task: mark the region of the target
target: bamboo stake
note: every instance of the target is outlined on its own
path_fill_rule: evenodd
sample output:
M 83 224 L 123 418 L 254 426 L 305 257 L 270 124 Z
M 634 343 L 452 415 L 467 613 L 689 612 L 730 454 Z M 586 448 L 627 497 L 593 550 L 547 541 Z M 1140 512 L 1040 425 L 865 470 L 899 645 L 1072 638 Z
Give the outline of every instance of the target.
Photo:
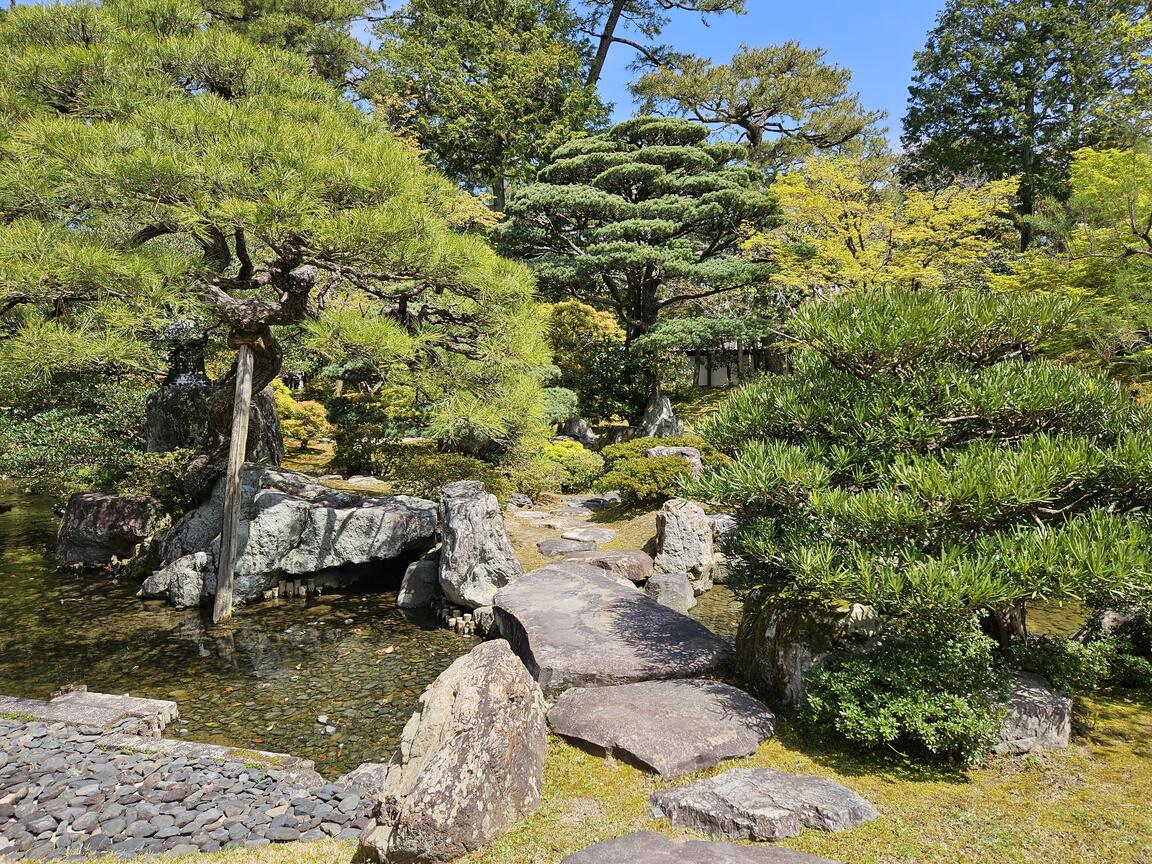
M 233 585 L 233 572 L 236 555 L 236 543 L 240 519 L 242 470 L 246 455 L 248 430 L 251 407 L 253 368 L 254 362 L 251 346 L 242 343 L 238 349 L 234 408 L 227 470 L 217 587 L 213 610 L 213 624 L 228 622 L 232 613 Z

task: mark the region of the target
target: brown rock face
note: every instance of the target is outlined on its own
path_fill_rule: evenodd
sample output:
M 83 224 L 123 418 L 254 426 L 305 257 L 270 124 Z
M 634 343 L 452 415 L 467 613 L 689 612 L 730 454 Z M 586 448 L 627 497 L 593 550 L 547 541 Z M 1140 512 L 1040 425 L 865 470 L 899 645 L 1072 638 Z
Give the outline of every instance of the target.
M 114 558 L 129 558 L 136 546 L 154 533 L 159 526 L 159 508 L 156 501 L 144 496 L 129 496 L 98 492 L 80 492 L 69 498 L 58 534 L 57 553 L 69 564 L 107 565 Z
M 382 824 L 361 840 L 361 853 L 386 864 L 424 864 L 452 861 L 488 843 L 536 811 L 540 805 L 542 772 L 547 745 L 545 706 L 540 689 L 504 640 L 486 642 L 452 664 L 422 695 L 419 708 L 405 728 L 398 757 L 384 782 L 381 798 Z

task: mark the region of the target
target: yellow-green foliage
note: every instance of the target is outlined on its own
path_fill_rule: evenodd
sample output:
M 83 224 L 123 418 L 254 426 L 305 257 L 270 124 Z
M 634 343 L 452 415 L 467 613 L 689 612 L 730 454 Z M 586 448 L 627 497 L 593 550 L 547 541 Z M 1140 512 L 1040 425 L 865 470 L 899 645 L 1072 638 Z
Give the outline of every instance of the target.
M 286 437 L 298 440 L 302 449 L 310 440 L 327 435 L 332 429 L 327 420 L 324 406 L 319 402 L 308 400 L 298 401 L 293 398 L 289 389 L 282 380 L 276 379 L 272 385 L 276 409 L 280 419 L 282 434 Z
M 553 361 L 560 370 L 562 382 L 569 384 L 580 381 L 584 373 L 584 360 L 591 346 L 606 343 L 623 343 L 625 334 L 613 315 L 576 300 L 567 300 L 543 306 L 548 322 L 548 338 L 552 351 Z
M 392 443 L 377 447 L 371 458 L 373 473 L 391 487 L 392 492 L 437 500 L 444 485 L 461 480 L 477 480 L 483 483 L 487 490 L 502 500 L 513 491 L 507 479 L 498 467 L 463 454 L 437 452 L 432 442 L 417 444 Z
M 604 470 L 605 464 L 604 458 L 598 454 L 587 449 L 577 441 L 566 439 L 558 439 L 544 444 L 541 449 L 542 456 L 547 460 L 559 465 L 563 472 L 561 487 L 566 491 L 579 491 L 588 489 Z
M 884 158 L 860 159 L 844 155 L 812 157 L 803 168 L 783 175 L 771 186 L 787 219 L 777 228 L 753 235 L 745 246 L 751 255 L 768 257 L 782 268 L 775 280 L 805 293 L 830 288 L 864 288 L 887 284 L 937 288 L 965 270 L 985 261 L 994 252 L 1008 247 L 1014 231 L 1006 218 L 1018 183 L 1014 178 L 977 185 L 954 184 L 929 191 L 901 187 L 895 182 L 893 162 Z

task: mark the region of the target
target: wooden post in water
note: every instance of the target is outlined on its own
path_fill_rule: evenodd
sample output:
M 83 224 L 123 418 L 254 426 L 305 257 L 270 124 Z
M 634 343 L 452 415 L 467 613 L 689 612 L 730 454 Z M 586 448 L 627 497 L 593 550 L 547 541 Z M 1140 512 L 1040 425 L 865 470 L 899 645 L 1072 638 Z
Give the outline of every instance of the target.
M 252 397 L 252 384 L 254 360 L 250 345 L 241 343 L 238 348 L 235 394 L 224 502 L 219 564 L 213 612 L 213 624 L 229 621 L 232 613 L 233 585 L 233 572 L 236 554 L 236 543 L 240 519 L 242 470 L 245 459 Z

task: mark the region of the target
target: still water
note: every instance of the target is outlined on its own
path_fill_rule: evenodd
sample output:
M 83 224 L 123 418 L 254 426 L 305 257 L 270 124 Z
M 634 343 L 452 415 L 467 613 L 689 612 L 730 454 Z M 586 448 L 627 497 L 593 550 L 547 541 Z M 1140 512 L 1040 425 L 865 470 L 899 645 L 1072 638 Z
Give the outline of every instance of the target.
M 330 595 L 312 600 L 269 601 L 238 610 L 229 626 L 211 629 L 199 611 L 179 611 L 135 597 L 137 586 L 126 581 L 59 570 L 51 555 L 58 522 L 46 499 L 22 495 L 0 484 L 0 504 L 13 507 L 0 515 L 0 694 L 44 699 L 69 684 L 86 684 L 91 690 L 176 700 L 182 717 L 165 734 L 192 740 L 290 753 L 316 760 L 319 772 L 331 778 L 363 761 L 386 761 L 398 745 L 400 733 L 425 687 L 457 657 L 471 649 L 476 641 L 436 628 L 430 618 L 414 618 L 396 610 L 394 592 Z M 325 735 L 320 715 L 337 731 Z

